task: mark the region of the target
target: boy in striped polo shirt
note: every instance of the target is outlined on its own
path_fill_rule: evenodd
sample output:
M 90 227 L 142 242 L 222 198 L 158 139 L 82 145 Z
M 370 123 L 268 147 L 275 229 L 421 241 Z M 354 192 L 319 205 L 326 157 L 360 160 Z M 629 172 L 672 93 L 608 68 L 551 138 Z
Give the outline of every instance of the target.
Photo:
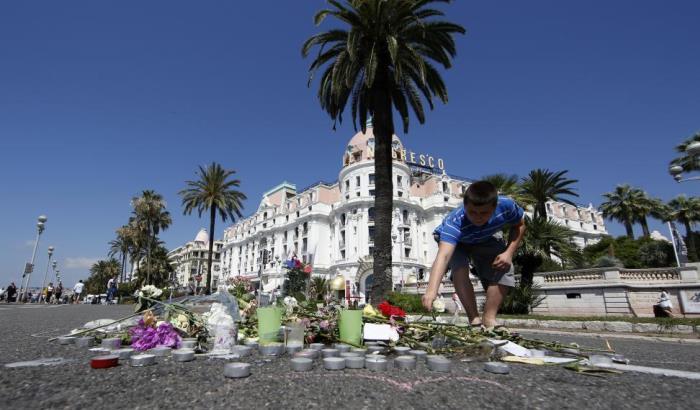
M 499 196 L 494 186 L 485 180 L 470 184 L 464 196 L 464 204 L 452 211 L 434 231 L 435 238 L 439 243 L 437 255 L 432 265 L 428 287 L 422 299 L 424 307 L 430 310 L 437 295 L 442 278 L 448 267 L 452 272 L 452 279 L 455 289 L 472 325 L 482 325 L 488 329 L 493 328 L 496 324 L 496 314 L 501 303 L 509 288 L 515 286 L 512 262 L 513 257 L 524 235 L 525 227 L 523 219 L 524 211 L 511 198 Z M 479 318 L 474 291 L 469 276 L 469 262 L 474 268 L 474 273 L 481 281 L 486 293 L 486 301 L 483 314 L 483 320 Z M 501 232 L 504 226 L 510 226 L 509 241 L 507 245 L 502 238 Z

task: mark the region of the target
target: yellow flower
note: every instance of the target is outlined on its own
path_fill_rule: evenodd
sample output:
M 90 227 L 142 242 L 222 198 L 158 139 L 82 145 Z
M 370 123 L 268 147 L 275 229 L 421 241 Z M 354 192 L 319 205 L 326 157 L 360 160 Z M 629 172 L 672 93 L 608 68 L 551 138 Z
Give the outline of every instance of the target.
M 379 316 L 379 312 L 378 312 L 374 309 L 372 305 L 368 304 L 364 307 L 363 312 L 363 316 L 372 317 Z
M 145 325 L 151 327 L 156 324 L 157 320 L 156 316 L 152 313 L 153 312 L 149 310 L 145 312 L 143 316 L 143 320 Z

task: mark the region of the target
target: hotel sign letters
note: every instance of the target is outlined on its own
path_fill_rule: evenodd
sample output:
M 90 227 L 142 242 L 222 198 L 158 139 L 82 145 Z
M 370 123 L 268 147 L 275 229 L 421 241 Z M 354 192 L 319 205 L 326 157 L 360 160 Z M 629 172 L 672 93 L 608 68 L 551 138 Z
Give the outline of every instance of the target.
M 433 172 L 444 173 L 445 171 L 445 167 L 443 159 L 434 157 L 430 155 L 417 153 L 401 148 L 394 147 L 392 150 L 392 159 L 397 160 L 401 160 L 410 165 L 428 169 Z M 374 158 L 374 150 L 372 146 L 368 146 L 368 158 Z

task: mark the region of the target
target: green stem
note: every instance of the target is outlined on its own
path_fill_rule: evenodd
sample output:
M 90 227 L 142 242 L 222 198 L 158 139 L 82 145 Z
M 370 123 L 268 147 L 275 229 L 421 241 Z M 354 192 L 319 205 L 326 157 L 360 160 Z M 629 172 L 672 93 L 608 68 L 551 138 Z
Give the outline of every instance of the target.
M 67 336 L 75 336 L 83 334 L 94 331 L 98 329 L 110 326 L 116 323 L 118 323 L 124 321 L 140 314 L 141 313 L 136 313 L 116 320 L 107 324 L 92 328 L 84 330 L 79 332 L 66 335 L 58 336 L 60 337 Z M 54 338 L 49 339 L 49 342 L 56 340 L 59 337 L 54 337 Z

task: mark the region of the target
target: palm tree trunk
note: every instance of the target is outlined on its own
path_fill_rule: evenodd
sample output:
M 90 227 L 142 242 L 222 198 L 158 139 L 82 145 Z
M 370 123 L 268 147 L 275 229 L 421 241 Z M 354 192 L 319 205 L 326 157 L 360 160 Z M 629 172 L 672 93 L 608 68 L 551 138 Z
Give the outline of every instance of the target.
M 546 203 L 544 202 L 540 202 L 536 205 L 534 218 L 541 217 L 546 218 L 547 215 L 546 210 Z
M 632 223 L 628 221 L 627 221 L 623 224 L 625 225 L 626 233 L 627 237 L 631 239 L 634 239 L 634 235 Z
M 650 233 L 647 221 L 646 216 L 642 216 L 639 221 L 642 227 L 644 237 L 650 237 Z
M 695 245 L 695 241 L 692 229 L 688 220 L 682 220 L 686 230 L 686 239 L 688 258 L 690 262 L 695 262 L 698 260 Z
M 376 185 L 375 208 L 375 228 L 373 266 L 374 281 L 371 293 L 371 302 L 376 304 L 385 300 L 392 287 L 392 254 L 391 233 L 393 198 L 392 163 L 391 147 L 394 130 L 393 125 L 391 100 L 388 91 L 379 86 L 374 95 L 373 130 L 376 145 L 375 156 L 375 181 Z
M 533 282 L 534 274 L 537 269 L 543 262 L 542 257 L 536 255 L 526 254 L 520 257 L 518 262 L 521 264 L 521 272 L 520 287 L 523 288 L 531 286 Z
M 211 294 L 212 274 L 213 247 L 216 212 L 217 208 L 216 205 L 212 205 L 210 212 L 210 220 L 209 243 L 208 265 L 207 268 L 207 282 L 206 293 L 207 295 Z

